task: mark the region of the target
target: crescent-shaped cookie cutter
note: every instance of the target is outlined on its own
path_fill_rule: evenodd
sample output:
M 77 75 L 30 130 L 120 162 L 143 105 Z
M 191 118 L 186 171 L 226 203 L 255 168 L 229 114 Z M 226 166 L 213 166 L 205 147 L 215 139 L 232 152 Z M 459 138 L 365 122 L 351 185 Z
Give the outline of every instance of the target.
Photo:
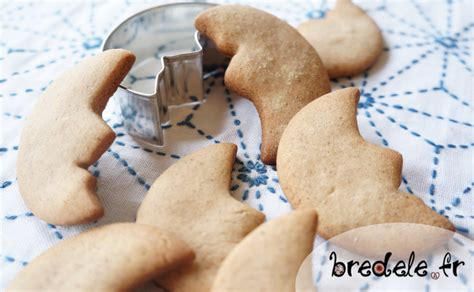
M 163 146 L 165 141 L 163 130 L 170 122 L 169 109 L 174 106 L 187 106 L 202 103 L 205 99 L 204 80 L 211 75 L 221 73 L 228 59 L 218 53 L 212 41 L 200 35 L 194 28 L 194 19 L 201 12 L 214 6 L 216 4 L 194 2 L 192 3 L 179 3 L 156 6 L 139 12 L 122 21 L 108 36 L 103 43 L 102 50 L 122 48 L 132 51 L 138 57 L 134 66 L 119 87 L 115 95 L 120 105 L 125 129 L 133 137 L 150 146 Z

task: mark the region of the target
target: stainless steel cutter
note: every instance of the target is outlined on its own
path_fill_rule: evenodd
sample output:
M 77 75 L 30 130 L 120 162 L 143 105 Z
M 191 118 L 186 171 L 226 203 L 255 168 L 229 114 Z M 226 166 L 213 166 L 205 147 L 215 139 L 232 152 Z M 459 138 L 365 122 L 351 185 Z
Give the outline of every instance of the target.
M 150 8 L 137 13 L 123 21 L 108 35 L 103 45 L 102 50 L 121 48 L 132 51 L 137 57 L 135 64 L 120 86 L 116 94 L 121 108 L 125 128 L 131 136 L 151 146 L 164 146 L 163 128 L 169 123 L 169 109 L 175 106 L 189 106 L 205 101 L 205 93 L 203 81 L 210 75 L 223 72 L 228 59 L 219 54 L 211 41 L 201 36 L 194 28 L 194 19 L 201 12 L 216 5 L 213 4 L 193 2 L 162 5 Z

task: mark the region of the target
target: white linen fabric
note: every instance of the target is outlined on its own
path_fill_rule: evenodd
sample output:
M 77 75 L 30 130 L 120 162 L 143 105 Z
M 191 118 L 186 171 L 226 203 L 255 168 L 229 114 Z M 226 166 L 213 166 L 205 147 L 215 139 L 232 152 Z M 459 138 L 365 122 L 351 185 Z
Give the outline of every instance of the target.
M 31 260 L 49 247 L 68 237 L 95 226 L 118 222 L 134 221 L 137 209 L 152 182 L 168 167 L 185 155 L 215 142 L 231 142 L 240 146 L 232 176 L 231 191 L 236 198 L 265 213 L 270 219 L 292 210 L 279 185 L 275 168 L 262 164 L 259 158 L 260 122 L 254 106 L 247 100 L 225 90 L 220 76 L 210 85 L 208 100 L 197 108 L 184 108 L 171 111 L 171 127 L 165 130 L 166 146 L 159 151 L 150 151 L 136 142 L 124 131 L 120 111 L 113 97 L 102 116 L 117 134 L 116 140 L 107 152 L 89 169 L 98 179 L 98 194 L 105 208 L 105 216 L 97 222 L 83 226 L 65 227 L 50 225 L 35 217 L 25 205 L 20 195 L 15 174 L 20 132 L 37 98 L 52 80 L 65 70 L 86 57 L 97 53 L 104 38 L 113 27 L 126 17 L 142 9 L 165 3 L 161 1 L 124 1 L 1 2 L 0 7 L 1 30 L 0 81 L 1 126 L 0 159 L 1 236 L 0 267 L 0 287 L 5 288 L 9 281 Z M 357 1 L 381 27 L 386 46 L 378 62 L 370 69 L 358 76 L 332 80 L 333 89 L 356 85 L 362 92 L 358 110 L 358 121 L 362 135 L 370 142 L 399 151 L 404 157 L 402 190 L 422 198 L 429 207 L 446 216 L 455 224 L 458 232 L 472 238 L 474 233 L 473 124 L 473 58 L 474 26 L 472 1 Z M 334 3 L 322 1 L 255 1 L 246 3 L 270 12 L 295 25 L 309 18 L 321 18 Z

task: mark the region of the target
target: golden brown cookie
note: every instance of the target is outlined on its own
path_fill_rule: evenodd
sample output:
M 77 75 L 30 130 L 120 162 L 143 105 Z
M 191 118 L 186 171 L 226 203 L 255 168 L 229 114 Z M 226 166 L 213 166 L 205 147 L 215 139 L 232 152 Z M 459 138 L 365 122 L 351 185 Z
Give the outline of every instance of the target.
M 157 280 L 160 285 L 172 291 L 209 291 L 213 282 L 219 266 L 233 247 L 244 238 L 247 234 L 264 221 L 264 215 L 252 208 L 234 199 L 229 192 L 231 173 L 237 149 L 236 145 L 230 144 L 217 144 L 206 147 L 183 158 L 169 168 L 154 182 L 139 209 L 137 216 L 137 223 L 148 224 L 173 233 L 184 240 L 196 253 L 196 259 L 191 265 L 185 266 L 165 275 Z
M 282 137 L 279 147 L 277 166 L 280 183 L 285 194 L 294 208 L 315 208 L 318 213 L 318 233 L 326 239 L 357 227 L 381 223 L 404 222 L 432 225 L 450 230 L 455 230 L 451 222 L 428 207 L 418 197 L 398 191 L 401 181 L 402 157 L 398 152 L 368 143 L 360 135 L 356 120 L 356 114 L 359 92 L 358 88 L 349 88 L 335 91 L 322 97 L 306 106 L 290 122 Z
M 278 144 L 282 133 L 290 119 L 303 107 L 316 98 L 329 92 L 331 88 L 326 71 L 314 49 L 295 29 L 285 22 L 270 14 L 254 8 L 238 5 L 222 5 L 205 11 L 196 18 L 195 25 L 198 31 L 213 40 L 216 44 L 219 51 L 228 56 L 233 56 L 225 74 L 225 83 L 230 89 L 252 101 L 255 105 L 261 120 L 262 134 L 261 159 L 265 164 L 275 164 Z
M 92 221 L 102 216 L 104 212 L 95 192 L 96 180 L 87 170 L 106 150 L 114 140 L 116 133 L 101 119 L 101 114 L 110 96 L 115 92 L 121 81 L 130 69 L 135 59 L 131 52 L 123 50 L 110 50 L 86 59 L 56 79 L 39 98 L 22 131 L 17 166 L 17 174 L 20 191 L 26 204 L 37 217 L 49 223 L 63 225 L 79 224 Z
M 375 63 L 383 50 L 383 41 L 381 32 L 376 23 L 359 7 L 350 0 L 337 0 L 335 8 L 327 13 L 326 18 L 306 21 L 298 26 L 298 30 L 312 45 L 317 51 L 330 77 L 334 78 L 357 75 L 367 69 Z
M 295 291 L 295 282 L 298 271 L 305 258 L 311 253 L 316 232 L 317 218 L 316 212 L 312 209 L 294 211 L 281 217 L 261 225 L 253 231 L 237 245 L 227 257 L 220 268 L 213 286 L 212 291 L 216 292 L 235 291 L 268 291 L 291 292 Z
M 8 291 L 23 291 L 27 290 L 42 291 L 126 291 L 156 276 L 193 260 L 195 254 L 186 244 L 169 233 L 161 231 L 155 227 L 132 223 L 118 223 L 93 229 L 63 241 L 52 247 L 36 258 L 25 267 L 9 285 Z

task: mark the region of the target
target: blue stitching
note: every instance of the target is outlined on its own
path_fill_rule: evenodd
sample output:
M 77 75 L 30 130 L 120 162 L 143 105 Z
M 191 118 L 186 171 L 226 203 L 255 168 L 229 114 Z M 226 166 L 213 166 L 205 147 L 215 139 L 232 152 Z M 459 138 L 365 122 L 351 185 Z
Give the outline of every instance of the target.
M 26 261 L 19 260 L 11 256 L 4 255 L 0 254 L 1 258 L 2 256 L 4 260 L 6 263 L 18 263 L 22 265 L 23 266 L 25 266 L 29 263 Z
M 27 212 L 22 214 L 12 215 L 6 215 L 5 214 L 4 219 L 11 221 L 15 220 L 19 218 L 25 218 L 32 217 L 35 215 L 31 212 L 29 211 Z
M 430 49 L 427 50 L 421 54 L 421 55 L 414 59 L 410 61 L 408 65 L 406 65 L 401 69 L 396 72 L 396 75 L 391 75 L 387 80 L 381 81 L 378 85 L 378 87 L 376 86 L 372 87 L 371 91 L 373 92 L 377 91 L 379 87 L 384 86 L 390 81 L 394 80 L 396 77 L 409 70 L 415 65 L 420 63 L 421 60 L 425 59 L 434 52 L 435 48 L 434 50 Z
M 439 29 L 437 29 L 432 20 L 430 17 L 428 17 L 418 4 L 418 3 L 414 2 L 416 1 L 411 0 L 411 2 L 415 7 L 418 12 L 426 22 L 429 26 L 430 24 L 431 29 L 437 33 L 439 35 L 441 35 L 442 34 Z
M 111 154 L 115 159 L 119 161 L 122 166 L 127 169 L 127 171 L 130 175 L 135 177 L 138 183 L 143 186 L 146 190 L 150 190 L 150 186 L 143 177 L 139 175 L 135 169 L 131 166 L 129 164 L 126 160 L 122 159 L 118 153 L 112 150 L 112 148 L 108 148 L 107 153 Z
M 52 230 L 53 234 L 57 239 L 61 240 L 63 239 L 63 235 L 58 231 L 56 226 L 52 224 L 46 223 L 48 228 L 48 229 Z
M 16 179 L 12 181 L 10 180 L 3 181 L 0 185 L 0 189 L 5 189 L 9 187 L 14 183 L 12 182 L 16 182 Z

